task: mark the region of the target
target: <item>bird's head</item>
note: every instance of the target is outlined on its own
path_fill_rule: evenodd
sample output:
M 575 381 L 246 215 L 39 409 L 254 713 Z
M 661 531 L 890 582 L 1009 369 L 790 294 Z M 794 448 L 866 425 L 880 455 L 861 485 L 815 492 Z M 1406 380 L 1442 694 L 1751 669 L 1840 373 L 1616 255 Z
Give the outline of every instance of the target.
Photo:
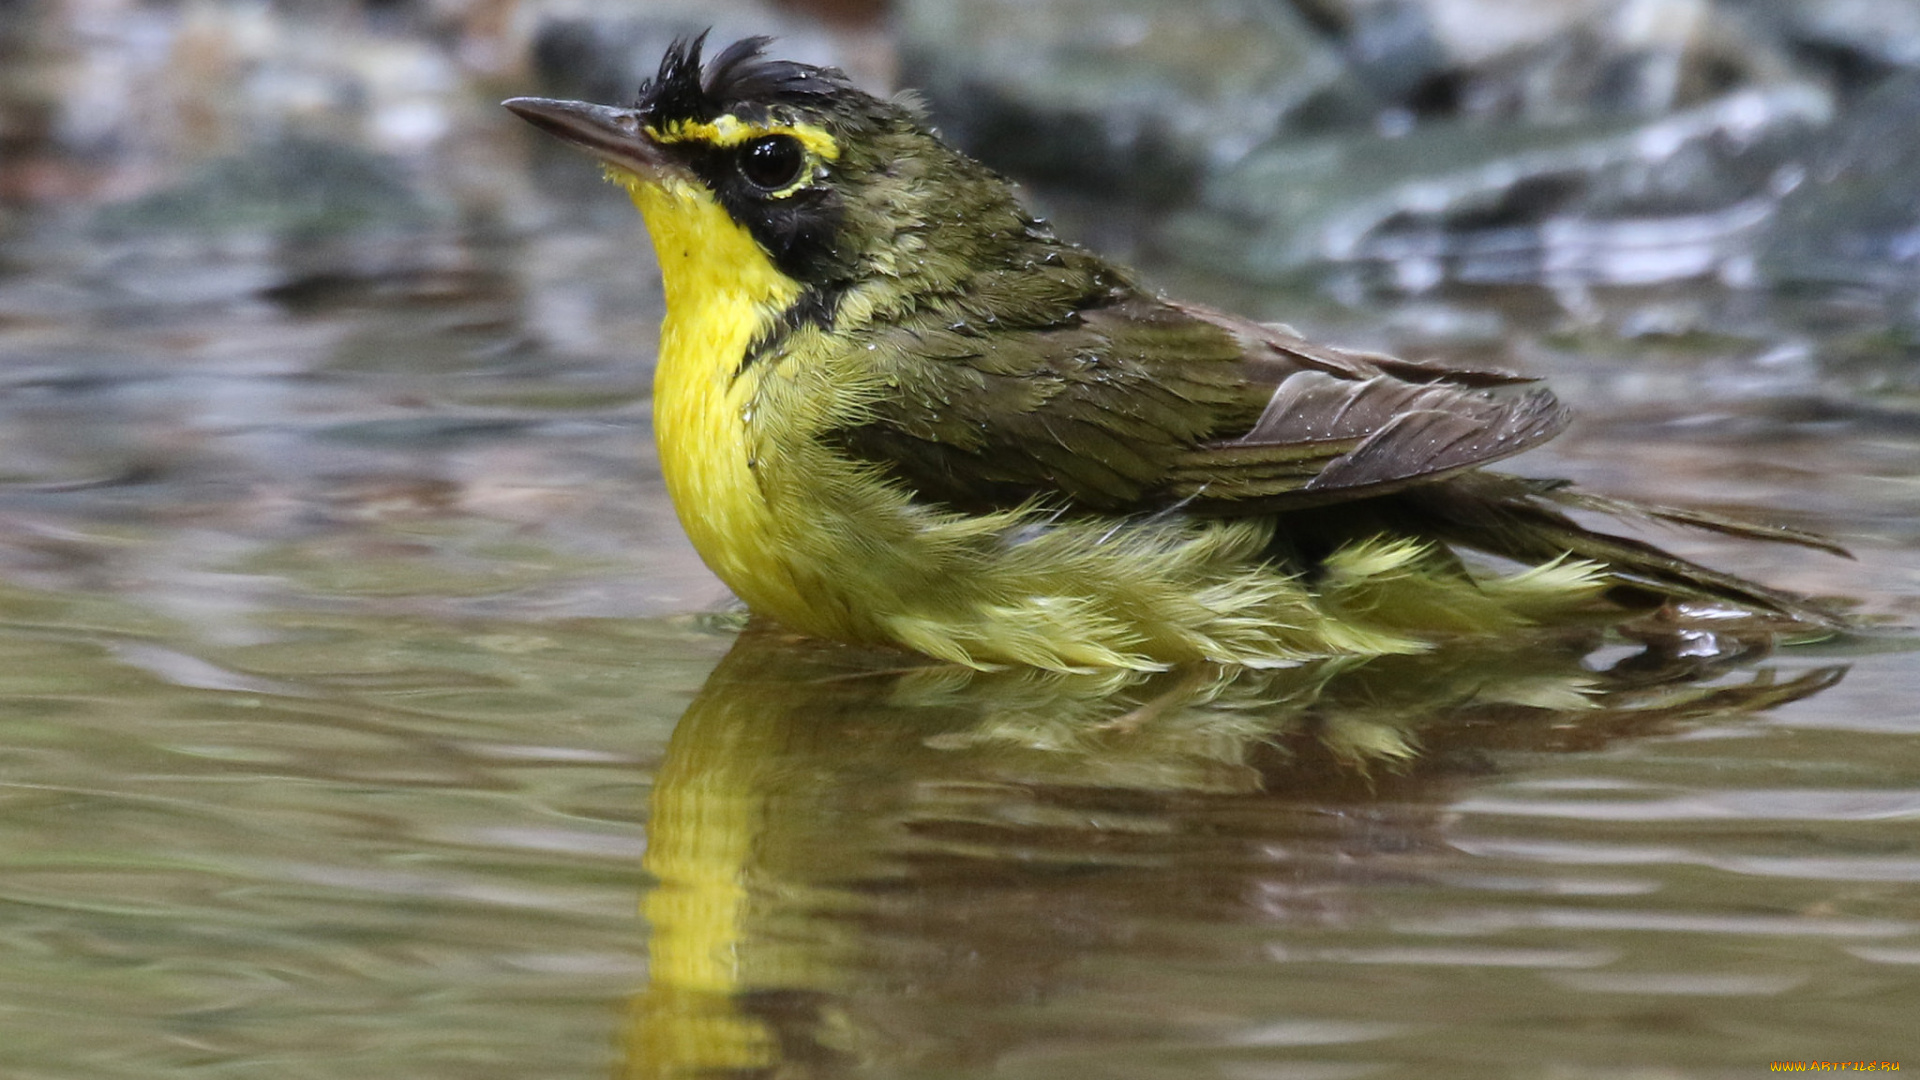
M 629 108 L 537 98 L 514 98 L 504 105 L 529 122 L 599 157 L 612 178 L 631 189 L 650 227 L 673 293 L 674 259 L 739 261 L 757 251 L 770 269 L 805 293 L 840 295 L 853 286 L 883 282 L 902 290 L 962 291 L 972 268 L 1021 243 L 1053 243 L 1051 235 L 1024 212 L 1001 177 L 954 150 L 927 129 L 911 103 L 882 100 L 855 88 L 840 71 L 763 57 L 768 38 L 750 38 L 734 43 L 703 64 L 703 36 L 675 43 Z

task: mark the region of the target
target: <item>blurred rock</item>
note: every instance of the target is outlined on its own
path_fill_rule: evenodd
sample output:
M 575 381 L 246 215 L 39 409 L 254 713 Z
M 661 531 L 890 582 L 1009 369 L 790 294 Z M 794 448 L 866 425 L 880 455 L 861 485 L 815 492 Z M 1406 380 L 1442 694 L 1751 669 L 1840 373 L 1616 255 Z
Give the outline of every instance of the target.
M 1542 41 L 1486 60 L 1462 74 L 1457 93 L 1459 110 L 1467 115 L 1534 122 L 1552 122 L 1599 115 L 1659 116 L 1700 105 L 1741 88 L 1783 85 L 1795 79 L 1792 65 L 1767 37 L 1756 35 L 1705 0 L 1622 0 Z
M 1343 43 L 1357 70 L 1392 99 L 1404 103 L 1422 82 L 1442 73 L 1454 78 L 1495 61 L 1546 46 L 1603 15 L 1617 0 L 1295 0 L 1296 6 Z
M 312 140 L 337 145 L 347 154 L 392 154 L 416 164 L 443 150 L 458 130 L 473 128 L 476 113 L 491 106 L 471 93 L 467 78 L 435 35 L 409 21 L 408 4 L 332 2 L 281 6 L 224 0 L 179 4 L 150 0 L 70 0 L 0 9 L 0 201 L 53 207 L 129 201 L 184 182 L 203 164 Z
M 1427 5 L 1417 0 L 1367 0 L 1349 5 L 1348 10 L 1337 13 L 1331 26 L 1338 31 L 1349 61 L 1357 76 L 1385 102 L 1410 107 L 1419 102 L 1428 88 L 1449 69 L 1450 61 Z
M 1375 104 L 1320 33 L 1288 7 L 1265 0 L 962 0 L 903 0 L 897 12 L 904 83 L 925 93 L 939 127 L 957 144 L 996 167 L 1027 177 L 1070 182 L 1092 190 L 1161 199 L 1187 191 L 1201 177 L 1232 163 L 1273 134 L 1365 121 Z
M 1760 265 L 1765 278 L 1776 283 L 1811 283 L 1889 287 L 1920 287 L 1920 71 L 1892 78 L 1846 113 L 1810 152 L 1803 182 L 1785 197 L 1761 254 Z
M 1873 78 L 1888 68 L 1920 68 L 1920 4 L 1910 0 L 1725 0 L 1730 7 L 1771 28 L 1805 54 L 1836 67 L 1842 76 Z
M 771 51 L 783 59 L 853 69 L 858 82 L 860 65 L 851 64 L 836 39 L 812 24 L 797 21 L 753 0 L 724 0 L 714 3 L 698 4 L 669 1 L 639 5 L 604 5 L 585 10 L 560 8 L 539 18 L 534 34 L 531 59 L 544 94 L 605 103 L 631 102 L 641 82 L 657 73 L 662 56 L 674 41 L 708 31 L 708 56 L 739 38 L 764 35 L 778 39 Z
M 1830 116 L 1832 99 L 1823 90 L 1801 85 L 1743 92 L 1648 124 L 1615 117 L 1561 125 L 1481 125 L 1459 120 L 1422 124 L 1398 139 L 1356 134 L 1273 142 L 1203 188 L 1199 210 L 1177 217 L 1171 233 L 1175 253 L 1253 280 L 1279 280 L 1324 263 L 1359 264 L 1393 286 L 1415 291 L 1449 280 L 1477 282 L 1644 283 L 1741 272 L 1753 229 L 1767 217 L 1786 169 Z
M 287 135 L 196 166 L 182 182 L 135 199 L 102 207 L 93 217 L 87 242 L 96 245 L 102 272 L 122 291 L 167 304 L 219 303 L 286 290 L 306 282 L 374 278 L 418 272 L 445 255 L 433 241 L 455 216 L 418 185 L 399 159 L 343 143 Z
M 1334 29 L 1356 71 L 1390 103 L 1413 114 L 1427 116 L 1467 115 L 1488 119 L 1557 122 L 1610 114 L 1653 116 L 1699 104 L 1738 88 L 1789 81 L 1793 67 L 1771 37 L 1704 0 L 1309 0 L 1321 19 Z
M 247 152 L 206 162 L 181 184 L 102 211 L 98 221 L 109 233 L 164 232 L 212 235 L 258 232 L 288 243 L 307 243 L 347 234 L 417 229 L 434 219 L 426 196 L 416 189 L 398 160 L 349 145 L 288 135 L 249 148 Z

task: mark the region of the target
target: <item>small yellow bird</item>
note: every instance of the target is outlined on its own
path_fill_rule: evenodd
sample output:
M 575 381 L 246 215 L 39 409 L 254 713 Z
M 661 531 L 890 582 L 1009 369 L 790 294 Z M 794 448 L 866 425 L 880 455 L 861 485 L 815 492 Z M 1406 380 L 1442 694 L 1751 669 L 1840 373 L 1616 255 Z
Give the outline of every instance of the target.
M 703 36 L 674 44 L 631 108 L 523 97 L 504 105 L 536 126 L 594 154 L 631 194 L 653 238 L 666 296 L 653 408 L 663 471 L 681 520 L 704 561 L 756 612 L 802 632 L 848 641 L 895 645 L 965 665 L 1153 669 L 1188 662 L 1271 666 L 1315 657 L 1415 652 L 1451 637 L 1494 634 L 1534 622 L 1698 598 L 1823 627 L 1832 618 L 1801 600 L 1571 521 L 1566 508 L 1628 514 L 1839 551 L 1823 539 L 1670 509 L 1630 505 L 1480 468 L 1554 437 L 1567 419 L 1551 392 L 1510 373 L 1450 368 L 1316 345 L 1283 328 L 1154 295 L 1124 269 L 1061 239 L 1022 207 L 1008 182 L 931 134 L 913 104 L 868 96 L 836 70 L 765 58 L 766 38 L 740 40 L 702 65 Z M 1469 564 L 1474 552 L 1521 564 L 1505 575 Z

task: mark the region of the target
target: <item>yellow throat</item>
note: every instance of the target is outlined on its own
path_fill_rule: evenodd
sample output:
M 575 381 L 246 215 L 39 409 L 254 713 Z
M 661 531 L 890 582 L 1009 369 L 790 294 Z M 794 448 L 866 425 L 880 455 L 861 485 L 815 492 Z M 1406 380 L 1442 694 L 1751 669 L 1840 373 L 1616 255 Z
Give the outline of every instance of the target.
M 777 269 L 748 231 L 734 221 L 704 187 L 690 181 L 619 176 L 646 222 L 662 273 L 666 305 L 654 385 L 654 422 L 657 445 L 668 490 L 685 531 L 708 566 L 751 607 L 787 614 L 807 607 L 780 557 L 775 524 L 753 470 L 757 436 L 750 418 L 758 378 L 738 375 L 748 346 L 796 300 L 801 286 Z

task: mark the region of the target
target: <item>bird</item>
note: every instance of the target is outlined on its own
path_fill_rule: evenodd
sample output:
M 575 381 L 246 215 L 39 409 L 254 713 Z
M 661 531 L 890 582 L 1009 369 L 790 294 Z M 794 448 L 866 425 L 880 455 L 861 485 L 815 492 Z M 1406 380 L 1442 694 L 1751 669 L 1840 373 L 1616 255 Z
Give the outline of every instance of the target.
M 1399 655 L 1556 622 L 1728 607 L 1816 631 L 1836 618 L 1820 605 L 1577 521 L 1574 512 L 1683 525 L 1847 554 L 1825 537 L 1688 510 L 1632 503 L 1485 467 L 1559 435 L 1570 415 L 1549 389 L 1530 377 L 1316 344 L 1288 328 L 1158 294 L 1132 271 L 1063 238 L 1026 208 L 1012 183 L 943 140 L 912 95 L 884 99 L 857 88 L 841 70 L 769 57 L 770 37 L 744 38 L 705 58 L 705 34 L 675 40 L 629 106 L 518 96 L 505 108 L 596 158 L 637 207 L 653 243 L 665 297 L 652 404 L 660 463 L 676 513 L 702 559 L 753 613 L 808 636 L 897 648 L 968 667 L 1153 671 L 1192 663 L 1272 668 L 1324 657 Z

